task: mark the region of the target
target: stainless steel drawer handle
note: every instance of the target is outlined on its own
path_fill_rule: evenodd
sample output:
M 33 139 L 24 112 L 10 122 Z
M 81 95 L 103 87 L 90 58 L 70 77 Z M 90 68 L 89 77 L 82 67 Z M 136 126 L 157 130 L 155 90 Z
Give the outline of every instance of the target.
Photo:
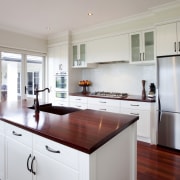
M 106 109 L 100 109 L 98 110 L 104 111 L 108 110 Z
M 104 101 L 98 101 L 101 103 L 107 103 Z
M 12 131 L 12 134 L 16 136 L 22 136 L 22 134 L 17 133 L 14 131 Z
M 131 106 L 140 106 L 137 104 L 131 104 Z
M 46 145 L 45 147 L 47 151 L 54 153 L 60 153 L 60 151 L 59 150 L 55 150 Z

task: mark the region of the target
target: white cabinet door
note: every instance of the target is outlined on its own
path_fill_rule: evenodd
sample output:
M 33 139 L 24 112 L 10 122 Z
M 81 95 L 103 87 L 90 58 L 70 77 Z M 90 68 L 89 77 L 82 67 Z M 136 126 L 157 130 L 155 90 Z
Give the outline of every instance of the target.
M 36 176 L 36 180 L 51 180 L 49 179 L 56 180 L 61 180 L 59 179 L 66 180 L 78 180 L 79 175 L 78 170 L 78 151 L 75 150 L 47 139 L 34 135 L 34 155 L 36 158 L 37 165 Z
M 53 70 L 54 76 L 55 74 L 56 73 L 57 73 L 61 71 L 66 72 L 68 71 L 68 47 L 65 45 L 60 45 L 58 46 L 49 47 L 48 49 L 48 53 L 49 67 Z
M 7 125 L 6 128 L 6 179 L 9 180 L 22 180 L 20 179 L 28 180 L 32 180 L 32 174 L 29 170 L 33 168 L 32 157 L 32 138 L 31 133 L 29 133 L 19 128 L 9 125 Z
M 72 169 L 55 160 L 52 159 L 47 156 L 44 155 L 36 151 L 35 150 L 35 155 L 37 158 L 37 164 L 38 168 L 37 171 L 36 180 L 61 180 L 59 179 L 66 180 L 78 180 L 78 173 Z
M 116 36 L 103 38 L 94 40 L 87 42 L 87 49 L 86 53 L 87 57 L 87 62 L 90 63 L 102 62 L 119 61 L 129 61 L 129 40 L 128 34 L 124 34 L 122 35 Z
M 130 57 L 131 63 L 151 63 L 155 61 L 155 53 L 154 36 L 154 31 L 152 30 L 148 30 L 146 31 L 139 32 L 135 33 L 132 33 L 130 36 L 130 44 L 131 48 Z
M 121 104 L 121 113 L 128 114 L 132 115 L 139 116 L 139 120 L 137 122 L 137 136 L 138 140 L 144 141 L 150 143 L 151 141 L 151 117 L 153 117 L 151 113 L 152 113 L 151 107 L 151 103 L 140 102 L 130 101 L 122 101 Z
M 157 26 L 157 38 L 156 36 L 157 42 L 157 56 L 170 55 L 174 55 L 180 52 L 178 49 L 179 49 L 179 43 L 177 37 L 177 31 L 180 33 L 177 29 L 177 23 L 172 23 L 168 24 Z M 179 24 L 178 25 L 179 27 Z
M 1 120 L 0 122 L 0 180 L 5 180 L 5 167 L 4 169 L 5 165 L 5 143 L 4 128 L 4 124 Z

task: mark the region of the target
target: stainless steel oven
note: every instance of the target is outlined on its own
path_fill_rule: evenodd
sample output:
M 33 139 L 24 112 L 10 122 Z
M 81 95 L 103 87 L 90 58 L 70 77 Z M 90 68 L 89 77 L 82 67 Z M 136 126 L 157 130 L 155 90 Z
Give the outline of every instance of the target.
M 68 75 L 66 74 L 56 74 L 55 79 L 55 88 L 58 89 L 64 90 L 68 88 Z

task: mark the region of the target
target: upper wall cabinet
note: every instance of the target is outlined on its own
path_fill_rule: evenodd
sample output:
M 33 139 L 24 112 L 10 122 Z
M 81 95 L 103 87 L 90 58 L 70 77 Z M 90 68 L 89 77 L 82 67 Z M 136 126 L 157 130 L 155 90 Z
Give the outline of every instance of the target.
M 73 66 L 84 66 L 85 64 L 86 46 L 85 44 L 79 44 L 77 45 L 73 45 Z
M 172 55 L 180 54 L 180 22 L 176 23 L 177 22 L 173 23 L 157 26 L 157 56 Z
M 55 75 L 55 74 L 63 71 L 64 72 L 68 72 L 68 49 L 66 45 L 60 45 L 62 46 L 58 45 L 60 46 L 56 46 L 50 47 L 48 49 L 48 53 L 49 67 L 52 71 L 53 75 Z
M 129 61 L 129 43 L 128 38 L 129 40 L 128 34 L 123 34 L 121 35 L 108 37 L 97 39 L 87 42 L 87 49 L 86 54 L 88 64 L 89 63 L 111 62 L 114 61 Z
M 86 44 L 82 43 L 83 44 L 77 44 L 73 45 L 72 49 L 73 53 L 73 68 L 83 68 L 94 67 L 93 65 L 89 65 L 86 61 Z
M 142 63 L 150 63 L 154 62 L 155 58 L 155 54 L 154 37 L 154 31 L 152 30 L 148 30 L 150 31 L 145 31 L 134 33 L 133 32 L 130 36 L 130 44 L 131 50 L 130 55 L 131 57 L 130 62 L 133 63 L 137 63 L 135 64 Z

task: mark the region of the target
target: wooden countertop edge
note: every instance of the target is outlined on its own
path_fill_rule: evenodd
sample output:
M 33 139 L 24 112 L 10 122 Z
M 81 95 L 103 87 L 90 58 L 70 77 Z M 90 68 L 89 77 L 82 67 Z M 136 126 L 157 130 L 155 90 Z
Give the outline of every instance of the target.
M 138 116 L 134 116 L 134 117 L 131 121 L 131 122 L 125 124 L 124 126 L 110 134 L 90 148 L 91 149 L 84 148 L 81 146 L 75 145 L 66 141 L 64 141 L 60 139 L 49 135 L 40 131 L 36 130 L 32 128 L 29 128 L 17 123 L 10 120 L 4 118 L 0 118 L 0 120 L 4 122 L 15 126 L 23 129 L 35 134 L 43 137 L 56 142 L 67 146 L 80 151 L 85 153 L 90 154 L 92 153 L 107 142 L 114 137 L 119 133 L 121 132 L 129 126 L 138 120 L 139 118 Z

